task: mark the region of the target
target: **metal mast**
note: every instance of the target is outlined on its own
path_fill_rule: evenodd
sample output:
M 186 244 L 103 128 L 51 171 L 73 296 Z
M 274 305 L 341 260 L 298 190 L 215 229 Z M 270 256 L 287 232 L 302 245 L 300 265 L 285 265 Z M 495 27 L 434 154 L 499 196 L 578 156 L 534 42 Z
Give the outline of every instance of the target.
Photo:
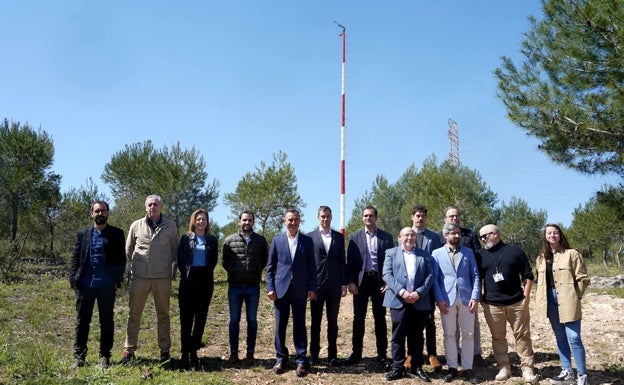
M 448 136 L 450 140 L 449 158 L 448 159 L 451 165 L 457 167 L 460 165 L 459 150 L 459 145 L 458 128 L 457 123 L 453 120 L 449 118 L 448 121 Z
M 346 101 L 345 94 L 345 72 L 346 50 L 346 30 L 344 26 L 334 21 L 334 22 L 341 30 L 340 35 L 342 38 L 342 55 L 341 78 L 341 147 L 340 152 L 341 156 L 340 165 L 340 232 L 344 235 L 346 231 L 345 228 L 345 123 L 346 119 L 345 114 L 345 105 Z

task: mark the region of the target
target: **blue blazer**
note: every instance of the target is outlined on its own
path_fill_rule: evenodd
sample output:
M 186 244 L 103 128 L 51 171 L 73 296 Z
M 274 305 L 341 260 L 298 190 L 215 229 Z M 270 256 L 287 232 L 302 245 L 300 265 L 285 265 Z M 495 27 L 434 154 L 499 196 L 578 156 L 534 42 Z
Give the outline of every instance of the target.
M 456 271 L 449 257 L 446 245 L 435 250 L 432 255 L 432 262 L 435 274 L 434 290 L 435 302 L 445 301 L 450 306 L 454 304 L 458 295 L 462 304 L 467 305 L 470 300 L 480 300 L 480 280 L 477 266 L 474 254 L 471 249 L 465 246 L 460 246 L 459 252 L 460 260 Z
M 277 298 L 281 298 L 286 294 L 291 284 L 296 298 L 305 300 L 309 291 L 316 291 L 317 285 L 316 278 L 317 270 L 314 255 L 313 242 L 311 238 L 301 233 L 298 236 L 298 243 L 293 261 L 291 254 L 286 233 L 281 233 L 273 238 L 270 246 L 266 277 L 266 282 L 267 292 L 276 291 Z
M 399 309 L 405 305 L 404 300 L 400 297 L 399 293 L 402 289 L 406 289 L 407 279 L 407 270 L 401 247 L 395 247 L 386 251 L 383 269 L 383 278 L 387 285 L 383 305 L 390 308 Z M 434 280 L 429 253 L 416 247 L 414 249 L 416 265 L 414 283 L 414 291 L 418 292 L 420 296 L 420 300 L 411 305 L 418 310 L 431 310 L 430 291 Z
M 359 286 L 362 280 L 365 268 L 367 246 L 366 233 L 363 229 L 352 234 L 349 238 L 349 243 L 347 249 L 347 283 L 353 282 Z M 394 242 L 393 237 L 389 233 L 377 228 L 377 248 L 378 270 L 379 275 L 383 276 L 383 269 L 386 250 L 394 247 Z
M 329 250 L 326 251 L 324 242 L 319 227 L 317 229 L 307 234 L 313 240 L 314 248 L 315 261 L 317 269 L 317 284 L 320 288 L 326 284 L 336 286 L 346 286 L 346 263 L 344 237 L 341 233 L 331 229 L 331 240 Z
M 438 234 L 429 229 L 425 228 L 423 232 L 423 240 L 422 244 L 420 248 L 426 251 L 431 255 L 434 250 L 438 248 L 443 246 L 443 245 Z

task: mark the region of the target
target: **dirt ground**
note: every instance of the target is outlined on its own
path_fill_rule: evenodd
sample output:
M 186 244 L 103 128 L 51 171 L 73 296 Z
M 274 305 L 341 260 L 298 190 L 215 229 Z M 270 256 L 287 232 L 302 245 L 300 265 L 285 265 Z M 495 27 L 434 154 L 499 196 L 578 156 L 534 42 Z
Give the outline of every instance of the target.
M 369 308 L 367 322 L 367 331 L 364 343 L 364 359 L 359 365 L 346 367 L 330 367 L 323 363 L 313 367 L 309 375 L 301 379 L 295 376 L 294 370 L 290 370 L 279 376 L 273 375 L 271 368 L 274 362 L 273 333 L 273 317 L 269 301 L 263 298 L 261 302 L 261 314 L 256 355 L 256 366 L 251 368 L 240 365 L 229 366 L 224 363 L 218 363 L 232 381 L 247 385 L 280 383 L 317 384 L 370 384 L 385 383 L 385 368 L 374 360 L 376 353 L 372 319 Z M 624 315 L 624 299 L 616 298 L 604 294 L 588 293 L 583 300 L 582 338 L 586 349 L 589 380 L 589 384 L 624 384 L 624 329 L 622 319 Z M 540 384 L 548 384 L 548 378 L 557 375 L 560 369 L 554 336 L 548 323 L 540 321 L 533 315 L 531 323 L 536 366 L 536 372 L 541 375 Z M 509 331 L 508 336 L 510 347 L 513 377 L 504 382 L 493 381 L 498 369 L 492 356 L 490 334 L 481 310 L 479 314 L 482 330 L 482 344 L 485 366 L 475 367 L 482 384 L 523 384 L 518 357 L 514 352 L 515 344 Z M 343 299 L 339 317 L 340 329 L 338 343 L 339 357 L 343 358 L 350 355 L 352 311 L 352 296 L 349 295 Z M 201 355 L 226 358 L 227 354 L 223 345 L 211 345 L 202 349 Z M 439 331 L 437 338 L 438 353 L 442 361 L 444 351 L 441 339 L 441 325 L 439 321 L 439 312 L 435 312 Z M 413 384 L 421 382 L 413 376 L 392 382 L 396 384 Z M 440 374 L 431 373 L 433 384 L 444 384 Z M 245 324 L 241 322 L 241 350 L 244 350 Z M 326 356 L 326 347 L 323 343 L 325 327 L 323 327 L 321 359 Z M 227 313 L 217 315 L 227 325 Z M 531 301 L 531 314 L 535 315 L 533 305 L 534 301 Z M 452 383 L 459 384 L 463 380 L 457 379 Z M 425 371 L 431 371 L 431 367 L 425 366 Z M 290 345 L 291 354 L 295 349 Z M 390 321 L 388 312 L 388 326 Z

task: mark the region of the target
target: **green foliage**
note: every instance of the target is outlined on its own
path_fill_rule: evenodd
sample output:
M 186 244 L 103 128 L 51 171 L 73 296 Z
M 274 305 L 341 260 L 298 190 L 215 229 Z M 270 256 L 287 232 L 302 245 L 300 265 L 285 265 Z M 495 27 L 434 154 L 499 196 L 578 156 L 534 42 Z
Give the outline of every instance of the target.
M 505 105 L 510 119 L 521 128 L 541 142 L 539 148 L 555 161 L 583 172 L 615 173 L 624 176 L 624 94 L 621 89 L 624 78 L 621 49 L 624 42 L 624 2 L 607 0 L 548 0 L 543 3 L 543 19 L 530 18 L 531 28 L 525 35 L 521 50 L 524 61 L 515 65 L 509 57 L 503 57 L 501 66 L 495 71 L 498 82 L 498 95 Z
M 507 205 L 504 201 L 500 208 L 500 220 L 498 224 L 502 237 L 505 242 L 516 244 L 523 249 L 529 259 L 534 260 L 541 251 L 542 244 L 541 239 L 542 230 L 546 223 L 547 213 L 543 210 L 532 210 L 524 200 L 513 196 Z
M 247 172 L 239 182 L 234 193 L 228 193 L 224 195 L 224 203 L 230 207 L 232 218 L 237 218 L 241 211 L 248 210 L 254 212 L 257 231 L 265 236 L 269 242 L 273 236 L 279 232 L 282 227 L 285 212 L 289 209 L 296 209 L 300 210 L 306 206 L 298 192 L 294 167 L 288 162 L 286 153 L 280 151 L 273 155 L 273 163 L 269 166 L 263 161 L 256 167 L 254 172 Z
M 497 200 L 497 196 L 482 179 L 477 171 L 469 169 L 465 166 L 455 167 L 448 162 L 437 163 L 437 158 L 433 155 L 424 161 L 422 168 L 419 170 L 412 164 L 395 183 L 390 183 L 384 175 L 377 176 L 370 191 L 365 192 L 363 196 L 357 200 L 347 227 L 347 232 L 353 232 L 362 226 L 361 214 L 364 207 L 370 204 L 378 209 L 379 215 L 378 226 L 392 234 L 398 234 L 401 228 L 412 225 L 411 217 L 413 205 L 424 204 L 428 210 L 428 219 L 427 227 L 435 231 L 439 231 L 441 227 L 445 208 L 450 205 L 457 206 L 461 209 L 463 216 L 463 225 L 467 227 L 476 227 L 494 221 L 492 212 Z
M 52 201 L 58 197 L 61 177 L 50 170 L 53 162 L 54 150 L 52 140 L 45 131 L 32 129 L 28 124 L 21 125 L 18 121 L 9 123 L 6 118 L 0 126 L 0 160 L 3 170 L 0 174 L 0 203 L 9 208 L 11 221 L 10 232 L 10 241 L 14 242 L 17 236 L 19 216 L 36 206 L 45 209 L 45 204 Z
M 150 140 L 145 142 L 126 145 L 124 149 L 113 155 L 110 162 L 106 164 L 102 178 L 104 182 L 110 185 L 112 193 L 115 199 L 115 207 L 118 207 L 122 218 L 126 218 L 126 214 L 137 212 L 137 206 L 141 209 L 139 217 L 145 215 L 144 208 L 144 198 L 151 194 L 156 194 L 161 196 L 164 202 L 166 212 L 176 223 L 179 227 L 187 222 L 190 215 L 196 208 L 203 208 L 210 212 L 216 205 L 219 183 L 215 180 L 207 182 L 208 174 L 205 170 L 206 164 L 204 159 L 194 147 L 190 150 L 180 148 L 179 141 L 170 148 L 156 149 Z

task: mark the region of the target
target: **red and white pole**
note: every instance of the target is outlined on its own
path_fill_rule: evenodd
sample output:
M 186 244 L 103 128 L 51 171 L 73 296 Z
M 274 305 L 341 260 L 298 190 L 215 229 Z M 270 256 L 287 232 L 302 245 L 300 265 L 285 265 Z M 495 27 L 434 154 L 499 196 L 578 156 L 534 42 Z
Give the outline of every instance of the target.
M 346 102 L 345 91 L 345 72 L 346 50 L 346 31 L 345 27 L 335 22 L 342 30 L 339 36 L 342 36 L 342 56 L 341 79 L 341 147 L 340 154 L 341 152 L 340 169 L 340 232 L 345 235 L 345 189 L 345 134 L 346 110 L 345 106 Z

